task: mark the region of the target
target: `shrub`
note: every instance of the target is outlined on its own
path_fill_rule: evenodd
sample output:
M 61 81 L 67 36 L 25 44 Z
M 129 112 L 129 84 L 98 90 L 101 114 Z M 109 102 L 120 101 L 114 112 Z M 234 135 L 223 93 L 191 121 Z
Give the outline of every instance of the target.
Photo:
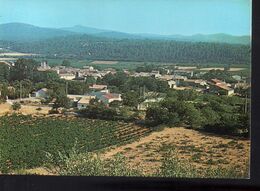
M 54 171 L 60 175 L 73 176 L 140 176 L 142 175 L 138 170 L 128 168 L 126 162 L 125 158 L 121 155 L 118 154 L 109 160 L 102 160 L 99 155 L 90 152 L 82 153 L 77 152 L 74 146 L 68 155 L 59 152 L 59 157 L 58 159 L 54 157 L 49 153 L 46 154 L 49 163 L 57 167 Z
M 160 168 L 155 175 L 155 176 L 164 177 L 172 177 L 179 178 L 183 177 L 188 178 L 237 178 L 248 178 L 249 172 L 248 168 L 248 164 L 245 165 L 245 168 L 241 169 L 239 169 L 233 166 L 232 165 L 226 168 L 224 168 L 220 166 L 214 167 L 210 167 L 206 169 L 202 170 L 198 170 L 191 162 L 193 162 L 188 160 L 181 161 L 177 158 L 177 154 L 172 150 L 168 150 L 163 160 L 162 166 Z
M 12 106 L 12 109 L 15 111 L 17 111 L 21 109 L 21 104 L 18 102 L 14 102 Z

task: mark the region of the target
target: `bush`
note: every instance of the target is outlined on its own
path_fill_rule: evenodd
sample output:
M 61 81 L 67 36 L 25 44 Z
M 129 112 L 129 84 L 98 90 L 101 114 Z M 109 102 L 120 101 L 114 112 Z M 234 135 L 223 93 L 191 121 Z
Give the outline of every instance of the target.
M 12 106 L 12 109 L 15 111 L 17 111 L 21 109 L 21 104 L 18 102 L 14 102 Z
M 41 111 L 43 109 L 39 107 L 40 108 L 36 108 L 37 111 Z
M 68 155 L 59 152 L 59 159 L 55 158 L 49 153 L 46 154 L 49 164 L 56 166 L 58 168 L 53 168 L 57 174 L 61 175 L 72 176 L 141 176 L 142 174 L 137 170 L 128 168 L 126 162 L 125 158 L 121 155 L 115 155 L 112 159 L 108 160 L 102 160 L 99 155 L 89 152 L 85 153 L 81 153 L 77 152 L 76 145 L 74 146 Z
M 160 168 L 157 172 L 155 176 L 164 177 L 185 178 L 248 178 L 249 174 L 248 164 L 246 164 L 244 169 L 237 169 L 236 167 L 232 166 L 225 168 L 219 166 L 215 167 L 210 167 L 206 169 L 202 170 L 198 170 L 194 165 L 192 165 L 191 161 L 185 160 L 187 161 L 181 161 L 177 158 L 177 154 L 172 150 L 168 150 L 163 160 L 162 166 Z

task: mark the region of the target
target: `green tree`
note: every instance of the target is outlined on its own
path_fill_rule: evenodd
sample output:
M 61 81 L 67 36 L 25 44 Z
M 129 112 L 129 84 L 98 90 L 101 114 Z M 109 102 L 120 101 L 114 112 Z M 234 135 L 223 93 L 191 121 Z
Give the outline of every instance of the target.
M 128 91 L 130 92 L 127 92 L 122 95 L 123 103 L 123 104 L 127 106 L 136 107 L 138 105 L 139 101 L 139 97 L 138 93 L 133 91 Z
M 29 59 L 25 59 L 21 58 L 23 59 L 18 59 L 13 67 L 11 67 L 10 72 L 10 79 L 11 81 L 28 79 L 33 80 L 35 73 L 37 70 L 38 61 L 37 63 L 35 60 Z
M 63 60 L 61 65 L 64 66 L 68 67 L 72 65 L 71 64 L 69 60 Z
M 67 97 L 65 93 L 59 92 L 59 93 L 55 95 L 54 99 L 55 99 L 53 106 L 53 109 L 59 110 L 57 109 L 62 107 L 65 108 L 69 108 L 70 101 L 68 97 Z

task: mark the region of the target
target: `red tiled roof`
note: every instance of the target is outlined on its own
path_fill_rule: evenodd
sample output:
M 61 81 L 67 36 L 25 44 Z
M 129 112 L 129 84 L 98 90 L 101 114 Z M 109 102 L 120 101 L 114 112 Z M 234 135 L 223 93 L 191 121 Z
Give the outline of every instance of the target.
M 216 84 L 219 83 L 224 83 L 220 80 L 216 79 L 212 79 L 210 80 Z
M 109 93 L 107 94 L 106 94 L 103 96 L 107 99 L 119 98 L 119 94 L 115 94 Z
M 227 91 L 231 90 L 233 90 L 226 85 L 224 84 L 216 84 L 216 86 L 222 89 L 229 90 Z

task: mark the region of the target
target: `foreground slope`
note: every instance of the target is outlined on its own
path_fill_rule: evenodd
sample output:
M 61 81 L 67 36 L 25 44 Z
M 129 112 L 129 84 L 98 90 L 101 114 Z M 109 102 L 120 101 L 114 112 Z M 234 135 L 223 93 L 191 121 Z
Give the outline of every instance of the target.
M 199 170 L 204 171 L 210 167 L 216 167 L 220 166 L 224 168 L 226 167 L 235 166 L 240 171 L 247 171 L 250 151 L 250 141 L 231 137 L 224 137 L 199 132 L 194 130 L 179 127 L 177 128 L 166 128 L 159 132 L 155 132 L 132 143 L 111 149 L 103 154 L 103 158 L 110 158 L 119 153 L 123 154 L 126 158 L 128 164 L 134 167 L 142 168 L 146 175 L 154 174 L 161 165 L 164 157 L 168 150 L 174 150 L 178 159 L 182 161 L 188 161 L 194 165 Z

